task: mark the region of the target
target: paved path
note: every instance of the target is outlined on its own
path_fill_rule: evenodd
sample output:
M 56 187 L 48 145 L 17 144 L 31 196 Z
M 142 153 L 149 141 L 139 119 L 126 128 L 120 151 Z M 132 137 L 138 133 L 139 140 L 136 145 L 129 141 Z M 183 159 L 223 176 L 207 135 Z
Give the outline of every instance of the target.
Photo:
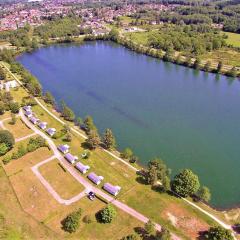
M 4 129 L 2 130 L 6 130 L 8 129 L 4 126 L 3 122 L 11 119 L 10 117 L 8 118 L 6 118 L 0 121 L 0 128 Z
M 60 196 L 53 188 L 45 179 L 38 170 L 39 167 L 57 158 L 56 157 L 55 155 L 37 164 L 31 168 L 33 172 L 38 178 L 40 181 L 45 187 L 48 191 L 55 199 L 57 201 L 61 204 L 70 205 L 75 202 L 86 196 L 86 192 L 84 191 L 83 191 L 77 195 L 72 198 L 67 200 L 60 197 Z
M 15 141 L 15 142 L 19 142 L 29 138 L 38 134 L 34 133 L 36 132 L 33 133 L 20 138 L 16 138 Z

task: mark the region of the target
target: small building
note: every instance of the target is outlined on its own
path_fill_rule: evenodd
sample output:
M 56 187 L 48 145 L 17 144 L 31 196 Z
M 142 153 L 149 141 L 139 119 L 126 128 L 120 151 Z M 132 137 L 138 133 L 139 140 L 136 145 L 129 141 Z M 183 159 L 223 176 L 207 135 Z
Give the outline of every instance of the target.
M 27 105 L 23 107 L 23 110 L 26 111 L 32 111 L 32 109 L 30 105 Z
M 41 122 L 38 124 L 39 128 L 41 128 L 42 130 L 46 129 L 47 125 L 47 122 Z
M 18 86 L 16 80 L 10 80 L 12 81 L 8 81 L 4 83 L 4 86 L 7 92 L 8 90 L 9 92 L 10 88 L 14 88 Z
M 69 163 L 74 164 L 76 161 L 77 159 L 78 161 L 78 157 L 77 156 L 73 156 L 71 153 L 68 153 L 64 156 L 65 158 Z
M 80 162 L 78 162 L 75 167 L 82 173 L 84 174 L 91 168 L 87 165 L 85 165 Z
M 52 137 L 56 132 L 56 129 L 54 128 L 49 128 L 49 130 L 48 128 L 46 132 Z
M 66 145 L 60 145 L 58 146 L 58 150 L 64 154 L 68 153 L 69 151 L 69 147 L 70 149 L 69 145 L 65 144 Z
M 32 111 L 25 111 L 24 115 L 29 118 L 31 118 L 33 116 Z
M 104 190 L 111 194 L 115 196 L 117 196 L 121 189 L 121 187 L 117 186 L 113 186 L 113 185 L 109 183 L 105 183 L 103 187 Z
M 99 185 L 104 178 L 102 176 L 98 176 L 93 172 L 92 172 L 87 176 L 89 180 L 90 180 L 97 185 Z
M 38 122 L 40 120 L 35 117 L 32 117 L 31 116 L 30 120 L 35 126 Z

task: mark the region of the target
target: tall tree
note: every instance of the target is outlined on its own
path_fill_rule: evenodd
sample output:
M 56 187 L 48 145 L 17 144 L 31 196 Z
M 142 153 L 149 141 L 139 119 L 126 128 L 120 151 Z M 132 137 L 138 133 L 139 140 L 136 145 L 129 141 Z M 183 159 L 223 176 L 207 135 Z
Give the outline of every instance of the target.
M 86 141 L 87 144 L 90 149 L 94 149 L 98 147 L 100 145 L 101 141 L 99 136 L 96 130 L 91 130 L 88 135 L 88 137 Z
M 106 129 L 105 133 L 103 137 L 103 141 L 105 148 L 110 150 L 115 149 L 116 145 L 116 141 L 111 129 Z
M 61 114 L 64 119 L 68 121 L 74 121 L 75 117 L 75 115 L 73 111 L 63 102 L 62 103 L 61 110 Z
M 190 196 L 198 191 L 200 187 L 200 183 L 197 175 L 192 172 L 192 171 L 188 169 L 185 169 L 175 176 L 172 182 L 171 186 L 173 191 L 183 197 L 187 197 Z
M 211 198 L 211 193 L 209 189 L 210 188 L 205 187 L 207 186 L 203 186 L 198 190 L 197 195 L 197 197 L 201 200 L 206 201 L 204 202 L 209 202 Z
M 159 181 L 162 183 L 164 180 L 165 182 L 167 177 L 168 179 L 171 171 L 166 165 L 161 159 L 159 159 L 157 158 L 150 161 L 149 160 L 148 166 L 148 170 L 147 179 L 148 183 L 152 185 L 156 184 L 157 181 Z
M 87 116 L 84 121 L 85 130 L 88 135 L 90 132 L 91 131 L 97 131 L 97 129 L 95 125 L 91 116 Z
M 6 76 L 6 75 L 2 67 L 0 67 L 0 80 L 5 80 Z
M 55 100 L 51 93 L 48 91 L 47 91 L 44 96 L 44 101 L 49 104 L 54 105 L 55 105 Z

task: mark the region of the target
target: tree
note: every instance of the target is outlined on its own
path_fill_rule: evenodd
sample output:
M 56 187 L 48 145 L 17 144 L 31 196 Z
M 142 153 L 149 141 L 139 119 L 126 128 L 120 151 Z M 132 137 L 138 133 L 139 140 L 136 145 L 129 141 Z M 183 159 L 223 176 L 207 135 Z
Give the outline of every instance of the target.
M 146 224 L 145 222 L 144 229 L 145 231 L 147 236 L 150 236 L 155 235 L 155 225 L 150 219 Z
M 0 115 L 4 114 L 5 110 L 5 105 L 1 100 L 0 102 Z
M 236 67 L 233 67 L 229 72 L 228 70 L 227 75 L 231 77 L 236 77 L 237 75 L 237 71 Z
M 51 106 L 55 105 L 55 100 L 51 93 L 47 91 L 44 96 L 44 101 L 47 103 L 53 105 Z
M 73 121 L 75 119 L 75 115 L 73 111 L 63 102 L 62 103 L 61 110 L 61 114 L 64 119 L 68 121 Z
M 110 150 L 115 149 L 116 145 L 116 141 L 111 129 L 106 129 L 105 133 L 103 137 L 103 141 L 105 148 Z
M 158 232 L 156 236 L 156 240 L 171 240 L 171 235 L 170 231 L 166 228 L 162 227 L 161 232 Z
M 170 173 L 170 170 L 163 161 L 157 158 L 150 161 L 149 160 L 148 167 L 147 182 L 152 185 L 153 185 L 158 181 L 162 182 L 163 181 L 165 180 L 165 177 L 169 177 Z
M 100 221 L 104 223 L 111 223 L 114 218 L 115 218 L 117 213 L 116 212 L 115 208 L 111 205 L 108 205 L 108 206 L 100 211 Z
M 203 186 L 198 190 L 197 195 L 197 197 L 201 200 L 206 201 L 204 202 L 209 202 L 211 198 L 211 194 L 209 188 L 205 187 L 207 186 Z
M 16 122 L 16 115 L 13 113 L 11 113 L 11 122 L 10 122 L 13 126 Z
M 121 157 L 125 159 L 130 159 L 133 155 L 133 151 L 129 148 L 125 148 L 123 152 L 121 153 Z
M 171 181 L 169 176 L 165 176 L 162 181 L 162 191 L 166 192 L 171 190 Z
M 220 73 L 222 70 L 223 67 L 223 63 L 224 62 L 220 61 L 217 66 L 217 70 L 216 68 L 217 73 Z
M 200 67 L 201 62 L 200 58 L 197 57 L 194 63 L 194 67 L 195 69 L 199 69 Z
M 5 80 L 6 76 L 6 75 L 2 67 L 0 67 L 0 80 Z
M 139 158 L 137 157 L 138 156 L 132 155 L 129 160 L 129 162 L 133 164 L 134 163 L 138 162 L 139 160 Z
M 209 61 L 207 61 L 204 67 L 204 71 L 209 72 L 211 69 L 211 62 Z
M 88 135 L 88 137 L 86 141 L 87 144 L 90 149 L 94 149 L 99 146 L 101 142 L 98 132 L 96 130 L 92 130 Z
M 220 240 L 232 240 L 234 239 L 231 233 L 231 231 L 224 228 L 220 226 L 216 226 L 218 227 L 211 227 L 207 233 L 206 236 L 207 239 Z
M 18 102 L 10 102 L 9 107 L 12 113 L 16 113 L 15 114 L 19 112 L 20 108 L 20 106 Z
M 81 127 L 81 126 L 83 123 L 83 121 L 81 117 L 77 117 L 76 121 L 76 125 L 80 127 Z
M 12 134 L 12 133 L 7 130 L 0 130 L 0 143 L 5 143 L 9 150 L 10 149 L 11 149 L 15 143 L 15 140 Z
M 63 227 L 64 230 L 70 233 L 76 232 L 79 227 L 80 218 L 81 216 L 81 211 L 82 213 L 81 209 L 76 210 L 78 211 L 73 212 L 66 217 L 63 221 L 62 223 Z
M 188 169 L 183 169 L 179 174 L 175 176 L 172 182 L 171 187 L 173 191 L 183 197 L 187 197 L 191 195 L 196 193 L 199 190 L 200 186 L 199 180 L 197 175 L 195 175 L 192 171 Z
M 122 240 L 138 240 L 143 239 L 138 235 L 140 234 L 134 233 L 132 234 L 131 234 L 122 238 Z
M 91 116 L 87 116 L 84 121 L 85 130 L 88 135 L 90 132 L 91 131 L 96 131 L 97 129 L 95 125 Z
M 8 151 L 9 150 L 7 145 L 4 143 L 0 143 L 0 156 L 1 156 L 5 155 Z

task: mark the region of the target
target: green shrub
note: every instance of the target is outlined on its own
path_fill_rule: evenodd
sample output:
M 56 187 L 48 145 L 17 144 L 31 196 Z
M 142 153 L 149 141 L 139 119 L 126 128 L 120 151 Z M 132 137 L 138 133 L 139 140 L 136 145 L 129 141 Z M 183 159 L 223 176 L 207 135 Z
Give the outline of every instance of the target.
M 5 155 L 8 151 L 9 150 L 6 144 L 4 143 L 0 143 L 0 156 L 1 156 Z
M 9 150 L 10 149 L 11 149 L 15 143 L 15 140 L 12 134 L 12 133 L 7 130 L 0 130 L 0 143 L 5 143 Z
M 99 215 L 100 217 L 100 221 L 103 223 L 111 223 L 114 218 L 115 218 L 117 213 L 116 212 L 115 208 L 111 205 L 108 205 L 107 207 L 101 210 Z
M 81 216 L 81 211 L 82 213 L 81 209 L 76 210 L 78 211 L 73 212 L 66 217 L 62 222 L 63 229 L 68 232 L 71 233 L 76 232 L 79 227 L 80 218 Z
M 19 103 L 15 102 L 10 102 L 9 107 L 9 108 L 11 112 L 16 114 L 17 113 L 19 112 L 20 107 Z
M 3 162 L 6 166 L 12 159 L 10 155 L 8 155 L 3 158 Z

